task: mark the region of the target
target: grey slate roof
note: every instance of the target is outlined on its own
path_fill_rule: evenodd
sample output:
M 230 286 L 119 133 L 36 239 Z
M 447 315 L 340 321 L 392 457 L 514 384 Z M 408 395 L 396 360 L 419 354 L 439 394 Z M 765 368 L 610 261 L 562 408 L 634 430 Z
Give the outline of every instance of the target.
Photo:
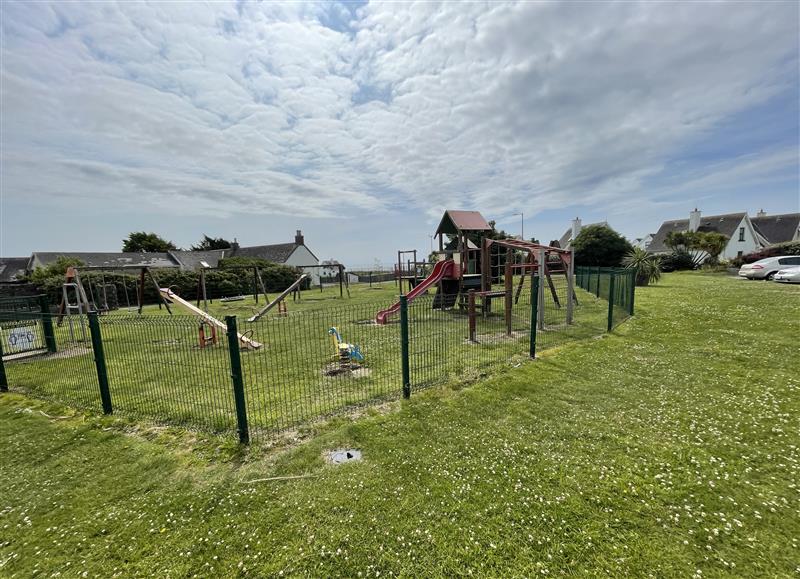
M 745 212 L 701 217 L 698 231 L 705 232 L 718 232 L 728 237 L 729 239 L 733 237 L 736 229 L 746 215 Z M 655 235 L 648 248 L 649 252 L 654 253 L 667 252 L 671 250 L 666 244 L 667 235 L 671 232 L 689 231 L 689 219 L 682 219 L 677 220 L 665 221 L 661 226 Z
M 231 249 L 222 249 L 218 250 L 196 251 L 175 250 L 170 252 L 171 256 L 179 263 L 182 269 L 191 271 L 199 269 L 203 266 L 201 262 L 205 262 L 209 267 L 214 268 L 218 267 L 219 261 L 225 257 L 229 257 L 233 250 Z
M 297 243 L 288 243 L 246 247 L 240 247 L 234 251 L 232 257 L 245 257 L 260 258 L 275 263 L 281 264 L 286 262 L 298 246 Z
M 10 257 L 8 258 L 0 258 L 0 283 L 11 283 L 19 281 L 25 275 L 30 257 Z
M 798 234 L 798 228 L 800 228 L 800 213 L 789 213 L 791 214 L 772 215 L 768 216 L 751 218 L 751 221 L 759 233 L 771 244 L 793 241 Z
M 31 268 L 46 266 L 54 262 L 61 256 L 76 258 L 83 262 L 85 266 L 95 267 L 99 266 L 111 268 L 120 267 L 143 266 L 157 268 L 172 268 L 180 266 L 168 253 L 154 252 L 145 253 L 129 252 L 124 253 L 120 252 L 95 253 L 91 252 L 34 252 L 31 257 L 30 264 Z

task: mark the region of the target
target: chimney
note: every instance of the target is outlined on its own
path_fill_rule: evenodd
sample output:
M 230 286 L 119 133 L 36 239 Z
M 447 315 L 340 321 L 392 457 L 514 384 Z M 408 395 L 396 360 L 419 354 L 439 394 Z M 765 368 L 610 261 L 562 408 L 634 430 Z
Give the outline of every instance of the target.
M 304 237 L 301 230 L 296 230 L 295 240 L 295 244 L 298 245 L 304 245 Z
M 701 213 L 696 207 L 694 210 L 690 212 L 689 217 L 689 231 L 693 232 L 697 231 L 700 225 Z
M 572 240 L 576 239 L 582 228 L 581 218 L 577 217 L 572 221 L 572 233 L 571 238 Z
M 767 213 L 762 208 L 757 212 L 756 217 L 760 218 L 762 217 L 766 217 L 767 215 Z

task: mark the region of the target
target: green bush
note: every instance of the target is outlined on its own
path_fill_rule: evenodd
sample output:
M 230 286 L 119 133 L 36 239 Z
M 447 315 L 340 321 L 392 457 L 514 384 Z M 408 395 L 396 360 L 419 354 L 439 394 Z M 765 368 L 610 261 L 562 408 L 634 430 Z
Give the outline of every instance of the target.
M 619 267 L 627 254 L 632 251 L 633 247 L 625 238 L 609 227 L 604 225 L 591 225 L 582 229 L 572 244 L 576 265 L 584 266 Z
M 665 272 L 688 270 L 692 270 L 696 268 L 696 264 L 694 258 L 688 251 L 679 249 L 661 258 L 661 270 Z

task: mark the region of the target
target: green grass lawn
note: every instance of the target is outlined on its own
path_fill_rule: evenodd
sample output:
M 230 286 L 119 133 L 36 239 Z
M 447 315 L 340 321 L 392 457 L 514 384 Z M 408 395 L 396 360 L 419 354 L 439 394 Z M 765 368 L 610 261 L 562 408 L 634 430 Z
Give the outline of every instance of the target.
M 800 288 L 700 274 L 668 274 L 658 286 L 637 291 L 637 316 L 603 339 L 588 339 L 548 351 L 539 359 L 468 386 L 439 387 L 367 413 L 356 420 L 339 419 L 309 435 L 304 442 L 273 450 L 259 445 L 244 451 L 173 429 L 132 434 L 129 425 L 78 415 L 14 394 L 0 396 L 0 475 L 4 484 L 0 507 L 0 575 L 11 577 L 50 576 L 341 576 L 668 576 L 683 577 L 796 576 L 800 571 L 800 382 L 797 346 L 800 333 Z M 361 448 L 364 461 L 336 467 L 324 464 L 322 451 L 346 446 Z M 281 476 L 304 476 L 285 480 L 247 481 Z
M 241 354 L 251 436 L 265 438 L 277 430 L 299 427 L 316 418 L 400 394 L 402 386 L 399 315 L 394 316 L 391 323 L 381 326 L 372 323 L 377 312 L 393 302 L 395 286 L 390 283 L 379 289 L 353 285 L 350 299 L 338 299 L 338 289 L 308 290 L 300 300 L 289 305 L 290 315 L 282 316 L 273 311 L 255 323 L 245 322 L 255 306 L 252 296 L 241 302 L 215 302 L 209 306 L 210 313 L 220 319 L 227 315 L 239 315 L 239 329 L 265 346 Z M 231 433 L 237 428 L 226 338 L 220 330 L 218 346 L 201 349 L 198 345 L 198 319 L 174 305 L 174 316 L 155 306 L 148 306 L 142 317 L 123 310 L 100 317 L 112 401 L 116 414 Z M 513 307 L 512 336 L 506 336 L 502 300 L 495 299 L 492 314 L 477 320 L 477 343 L 468 342 L 468 318 L 458 310 L 432 310 L 432 294 L 414 301 L 409 307 L 412 386 L 417 389 L 466 375 L 479 376 L 494 366 L 507 366 L 513 357 L 527 356 L 530 324 L 530 296 L 527 290 Z M 45 398 L 100 411 L 99 392 L 91 349 L 79 344 L 69 354 L 32 358 L 6 365 L 12 387 Z M 575 310 L 575 325 L 565 326 L 565 308 L 557 308 L 549 291 L 545 293 L 546 330 L 540 334 L 540 349 L 551 347 L 568 340 L 603 333 L 606 324 L 607 302 L 579 289 L 580 304 Z M 328 329 L 335 326 L 347 342 L 357 344 L 366 358 L 363 371 L 331 374 L 337 369 L 333 344 Z M 57 329 L 57 341 L 66 354 L 70 352 L 68 324 Z M 566 292 L 566 281 L 558 278 L 555 283 L 563 303 Z

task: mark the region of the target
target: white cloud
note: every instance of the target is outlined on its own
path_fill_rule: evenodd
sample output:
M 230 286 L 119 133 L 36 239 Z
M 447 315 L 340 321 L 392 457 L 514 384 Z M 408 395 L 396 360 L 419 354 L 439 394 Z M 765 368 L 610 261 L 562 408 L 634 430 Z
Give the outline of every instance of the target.
M 555 207 L 611 203 L 631 194 L 664 194 L 642 184 L 663 176 L 671 158 L 693 142 L 711 137 L 719 123 L 787 91 L 797 90 L 798 7 L 791 3 L 462 4 L 369 4 L 351 14 L 344 5 L 283 4 L 3 4 L 3 99 L 4 197 L 70 203 L 76 197 L 161 210 L 166 206 L 200 214 L 277 213 L 320 217 L 352 212 L 380 212 L 409 203 L 433 215 L 444 206 L 475 207 L 496 215 L 524 208 L 526 215 Z M 715 174 L 714 187 L 765 167 L 756 162 Z M 796 144 L 770 155 L 776 171 L 796 163 Z M 322 24 L 334 18 L 350 26 L 339 31 Z M 697 185 L 704 184 L 703 175 L 690 175 Z

